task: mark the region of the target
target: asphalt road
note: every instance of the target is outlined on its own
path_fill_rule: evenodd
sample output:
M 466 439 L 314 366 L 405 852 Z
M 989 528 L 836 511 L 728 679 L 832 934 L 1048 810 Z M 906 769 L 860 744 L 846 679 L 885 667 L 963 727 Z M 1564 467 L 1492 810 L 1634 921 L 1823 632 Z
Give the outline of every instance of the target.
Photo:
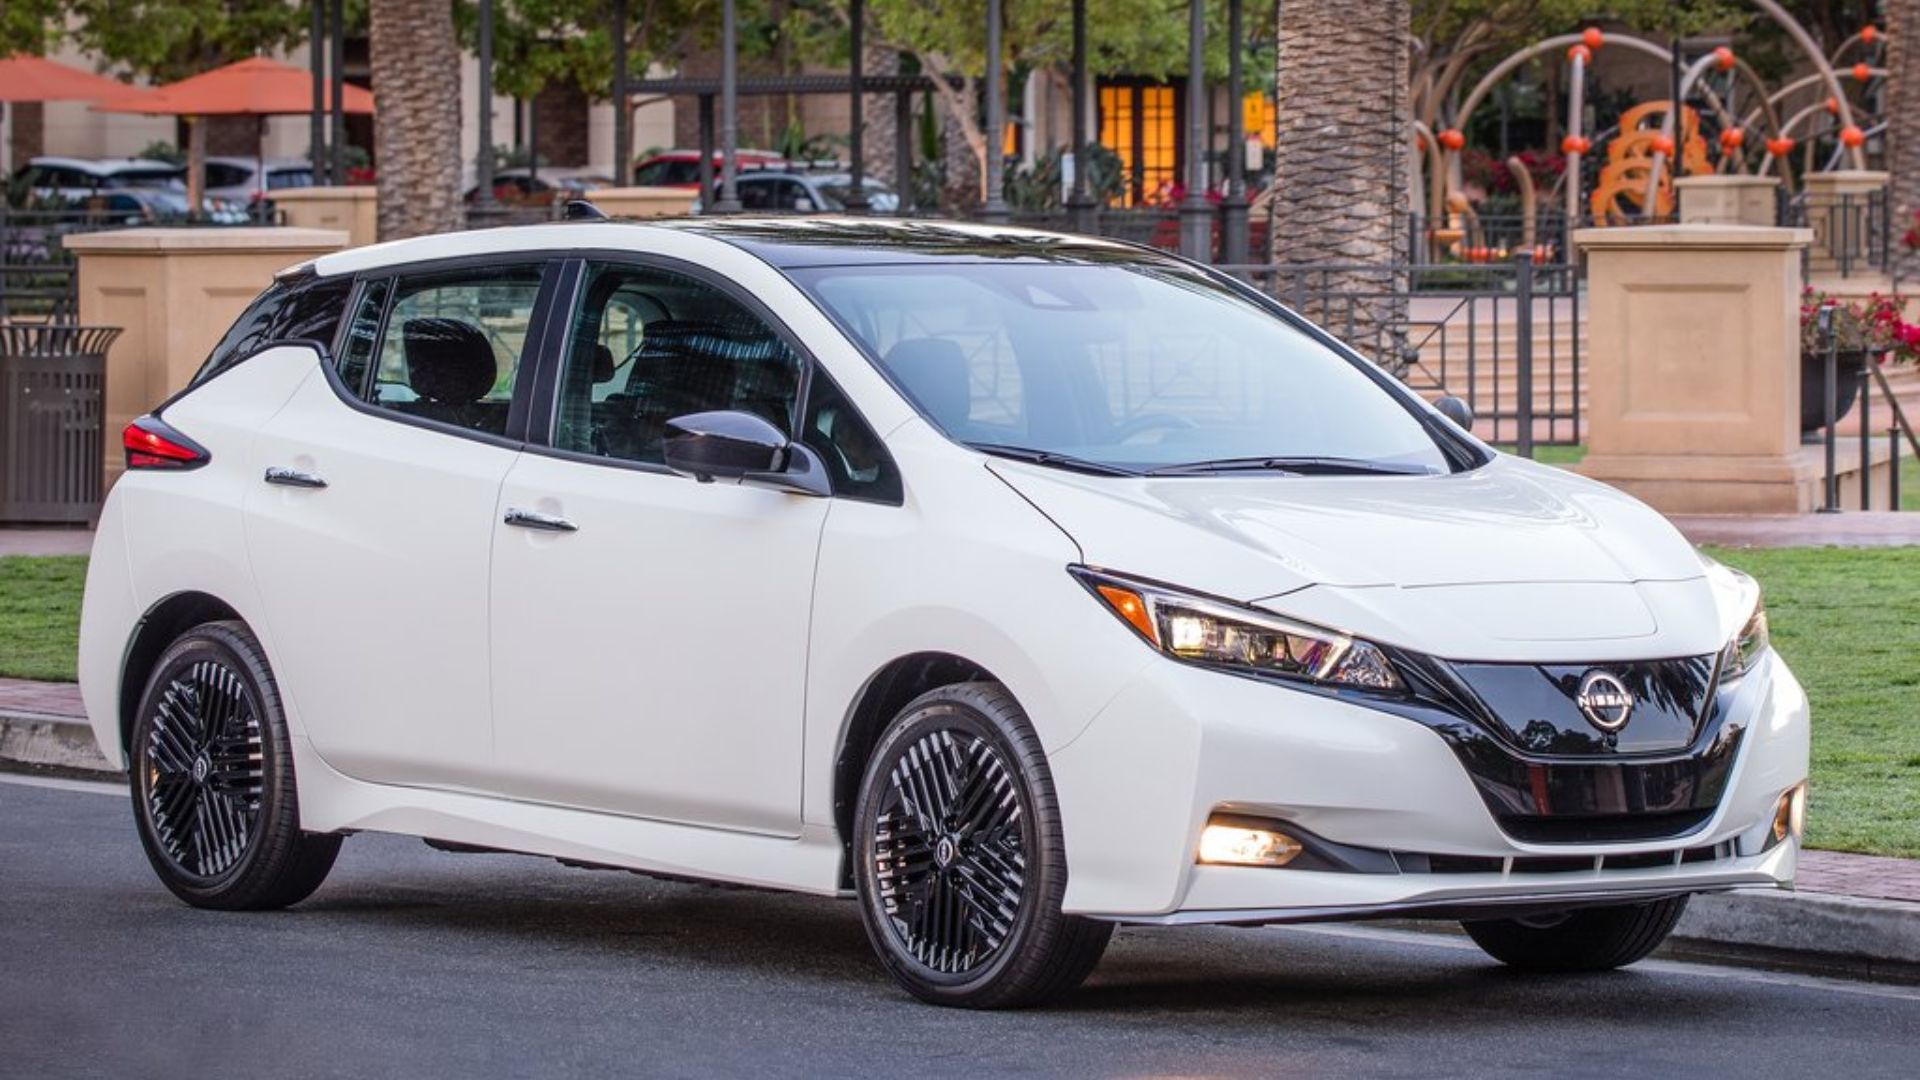
M 1088 986 L 1060 1008 L 1011 1014 L 970 1014 L 921 1006 L 899 994 L 875 965 L 850 903 L 663 882 L 524 857 L 440 854 L 415 840 L 368 834 L 350 839 L 328 884 L 290 912 L 244 915 L 192 911 L 154 881 L 135 840 L 125 793 L 0 776 L 0 1076 L 230 1077 L 877 1076 L 1457 1075 L 1914 1077 L 1920 1064 L 1920 991 L 1655 961 L 1602 977 L 1524 977 L 1497 968 L 1461 939 L 1362 928 L 1123 930 Z

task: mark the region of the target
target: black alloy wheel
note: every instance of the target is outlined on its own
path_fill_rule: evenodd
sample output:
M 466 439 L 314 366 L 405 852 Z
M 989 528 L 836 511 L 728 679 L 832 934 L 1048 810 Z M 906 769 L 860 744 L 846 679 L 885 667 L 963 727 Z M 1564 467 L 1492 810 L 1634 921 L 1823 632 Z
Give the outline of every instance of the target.
M 884 735 L 869 764 L 856 812 L 856 874 L 867 931 L 889 972 L 912 994 L 937 1004 L 990 1008 L 1035 1004 L 1077 987 L 1097 962 L 1111 933 L 1111 925 L 1061 914 L 1066 869 L 1058 813 L 1038 743 L 1009 693 L 995 683 L 969 683 L 935 689 L 907 706 Z
M 190 905 L 228 910 L 284 907 L 305 898 L 322 882 L 336 857 L 341 838 L 300 832 L 290 750 L 277 690 L 258 644 L 241 623 L 207 623 L 187 631 L 162 654 L 143 695 L 132 736 L 130 772 L 136 822 L 147 856 L 165 885 Z

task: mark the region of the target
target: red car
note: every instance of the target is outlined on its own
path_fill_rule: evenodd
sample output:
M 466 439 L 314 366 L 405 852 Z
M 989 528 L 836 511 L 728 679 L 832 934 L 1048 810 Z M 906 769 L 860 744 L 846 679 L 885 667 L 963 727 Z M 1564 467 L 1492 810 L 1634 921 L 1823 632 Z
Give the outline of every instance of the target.
M 661 151 L 645 159 L 635 167 L 633 183 L 639 186 L 654 186 L 695 189 L 699 187 L 699 150 L 676 150 Z M 784 166 L 787 160 L 778 153 L 762 150 L 740 149 L 736 151 L 737 169 L 744 171 Z M 717 150 L 712 157 L 713 175 L 718 176 L 721 169 L 722 156 Z

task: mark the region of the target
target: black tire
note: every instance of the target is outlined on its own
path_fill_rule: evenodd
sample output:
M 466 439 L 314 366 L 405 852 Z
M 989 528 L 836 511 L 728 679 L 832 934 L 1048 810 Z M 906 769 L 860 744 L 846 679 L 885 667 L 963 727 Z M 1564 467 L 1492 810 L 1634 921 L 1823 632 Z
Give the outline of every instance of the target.
M 1522 970 L 1558 973 L 1604 971 L 1626 966 L 1645 958 L 1664 941 L 1684 912 L 1688 898 L 1684 895 L 1643 903 L 1578 909 L 1550 919 L 1501 919 L 1463 922 L 1464 929 L 1484 952 L 1503 963 Z
M 195 907 L 224 910 L 258 910 L 284 908 L 308 897 L 325 879 L 339 851 L 341 836 L 302 833 L 291 750 L 277 687 L 257 641 L 241 622 L 200 624 L 181 635 L 162 653 L 140 701 L 132 733 L 130 771 L 135 820 L 143 847 L 160 880 L 179 898 Z
M 973 682 L 937 688 L 907 704 L 883 734 L 866 768 L 855 812 L 855 876 L 866 931 L 885 968 L 906 991 L 932 1004 L 981 1009 L 1023 1007 L 1048 1001 L 1076 988 L 1096 966 L 1112 933 L 1112 924 L 1062 914 L 1066 864 L 1060 816 L 1043 752 L 1020 707 L 998 683 Z

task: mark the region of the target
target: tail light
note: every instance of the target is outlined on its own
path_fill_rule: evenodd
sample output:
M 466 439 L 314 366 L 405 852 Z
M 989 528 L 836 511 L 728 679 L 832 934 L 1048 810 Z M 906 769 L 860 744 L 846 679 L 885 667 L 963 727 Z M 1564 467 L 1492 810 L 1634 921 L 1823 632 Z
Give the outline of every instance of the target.
M 137 418 L 122 431 L 127 469 L 156 469 L 185 470 L 197 468 L 210 461 L 210 454 L 204 447 L 152 414 Z

